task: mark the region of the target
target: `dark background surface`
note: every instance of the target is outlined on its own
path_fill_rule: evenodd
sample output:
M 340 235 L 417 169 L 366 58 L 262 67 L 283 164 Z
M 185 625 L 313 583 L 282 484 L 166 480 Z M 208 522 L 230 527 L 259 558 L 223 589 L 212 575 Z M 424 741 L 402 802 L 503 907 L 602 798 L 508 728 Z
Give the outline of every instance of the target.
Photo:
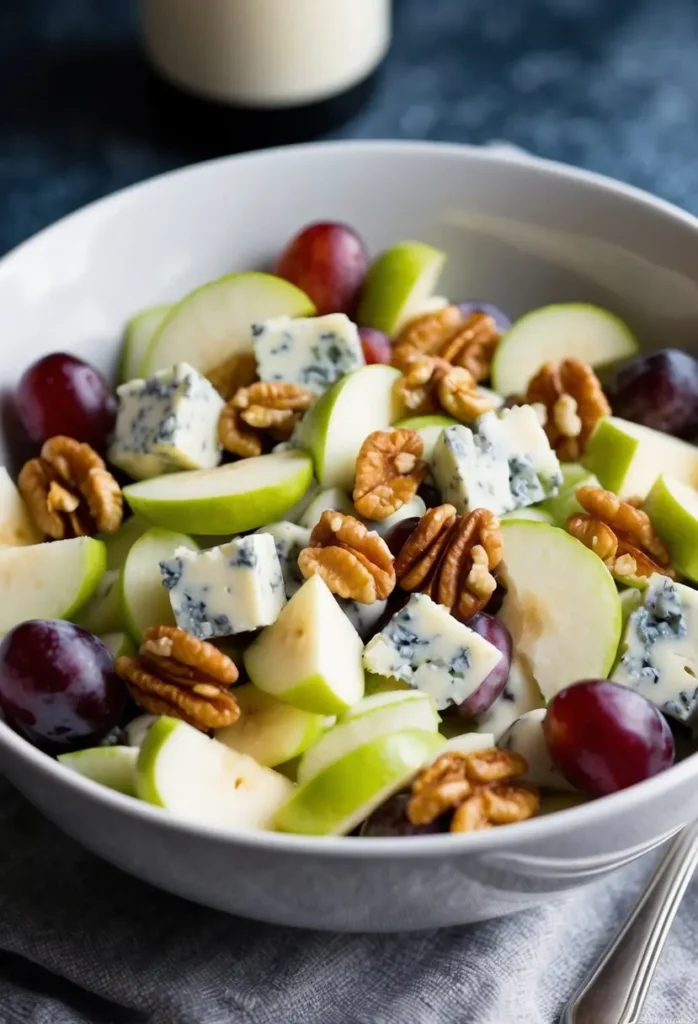
M 396 0 L 395 41 L 374 103 L 336 135 L 369 138 L 412 138 L 476 142 L 507 140 L 547 157 L 578 164 L 639 185 L 698 213 L 698 4 L 693 0 Z M 178 141 L 160 142 L 138 45 L 135 1 L 123 0 L 2 0 L 0 7 L 0 251 L 4 251 L 67 212 L 123 186 L 207 155 L 187 142 L 186 124 Z

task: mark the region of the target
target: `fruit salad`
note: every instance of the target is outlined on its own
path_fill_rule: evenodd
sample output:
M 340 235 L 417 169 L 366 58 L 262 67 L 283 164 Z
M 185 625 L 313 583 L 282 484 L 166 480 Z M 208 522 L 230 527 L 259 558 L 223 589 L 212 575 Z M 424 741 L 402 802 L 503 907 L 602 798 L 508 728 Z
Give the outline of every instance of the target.
M 549 305 L 512 320 L 496 305 L 437 292 L 446 254 L 425 243 L 399 242 L 372 260 L 357 233 L 340 223 L 317 223 L 300 230 L 268 271 L 236 272 L 138 314 L 126 325 L 116 386 L 76 356 L 52 352 L 28 367 L 15 389 L 15 410 L 33 452 L 15 476 L 0 468 L 0 566 L 6 597 L 0 609 L 0 712 L 8 726 L 71 772 L 191 820 L 232 828 L 362 837 L 463 833 L 510 825 L 618 791 L 665 770 L 687 750 L 698 715 L 698 386 L 698 361 L 670 348 L 643 356 L 631 331 L 613 312 L 580 302 Z

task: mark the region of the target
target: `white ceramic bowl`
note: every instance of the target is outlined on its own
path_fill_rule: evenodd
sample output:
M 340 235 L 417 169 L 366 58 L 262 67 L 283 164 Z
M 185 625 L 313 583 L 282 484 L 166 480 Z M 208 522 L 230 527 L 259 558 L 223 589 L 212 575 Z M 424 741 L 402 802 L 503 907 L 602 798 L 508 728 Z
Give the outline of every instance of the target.
M 267 265 L 290 235 L 308 221 L 329 217 L 355 225 L 374 252 L 402 238 L 418 238 L 446 248 L 450 256 L 442 290 L 453 299 L 476 297 L 497 303 L 514 315 L 552 301 L 579 300 L 607 305 L 629 322 L 647 346 L 696 346 L 698 335 L 698 221 L 665 203 L 602 178 L 548 163 L 528 161 L 463 147 L 420 144 L 353 142 L 270 151 L 218 161 L 173 173 L 120 193 L 67 218 L 14 251 L 0 263 L 0 384 L 7 394 L 29 362 L 52 349 L 71 350 L 109 371 L 114 367 L 123 322 L 142 307 L 176 298 L 194 286 L 229 271 Z M 592 880 L 650 850 L 698 812 L 698 757 L 692 757 L 657 778 L 609 798 L 512 827 L 472 835 L 366 840 L 225 832 L 187 823 L 78 777 L 32 747 L 0 722 L 0 768 L 39 809 L 82 844 L 126 871 L 202 904 L 268 921 L 340 930 L 396 930 L 463 923 L 504 914 L 551 899 L 553 895 Z

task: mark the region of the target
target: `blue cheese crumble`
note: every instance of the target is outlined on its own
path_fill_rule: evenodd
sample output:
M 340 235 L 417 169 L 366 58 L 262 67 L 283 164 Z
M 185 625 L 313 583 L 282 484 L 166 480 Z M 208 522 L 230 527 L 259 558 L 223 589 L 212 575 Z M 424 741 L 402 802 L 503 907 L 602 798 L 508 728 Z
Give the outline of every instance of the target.
M 377 675 L 396 678 L 414 688 L 431 695 L 439 711 L 464 701 L 477 689 L 503 657 L 497 648 L 451 615 L 447 608 L 437 604 L 427 595 L 413 594 L 403 608 L 395 614 L 382 631 L 374 636 L 365 647 L 363 659 L 365 669 Z
M 214 468 L 221 461 L 221 448 L 218 442 L 218 418 L 225 403 L 207 379 L 186 363 L 178 363 L 172 369 L 160 371 L 147 379 L 135 379 L 117 387 L 118 413 L 108 459 L 135 479 L 144 479 L 177 470 Z
M 268 534 L 255 534 L 237 538 L 229 543 L 203 551 L 195 551 L 182 547 L 176 549 L 172 558 L 160 563 L 163 586 L 167 589 L 177 625 L 198 638 L 204 640 L 258 629 L 275 621 L 286 601 L 282 573 L 273 538 Z
M 698 592 L 659 574 L 654 574 L 650 578 L 643 602 L 628 618 L 621 646 L 621 656 L 611 676 L 612 681 L 634 688 L 658 707 L 667 715 L 683 723 L 689 722 L 698 712 Z
M 251 331 L 259 378 L 263 381 L 294 383 L 320 394 L 341 377 L 364 366 L 365 361 L 357 327 L 345 314 L 336 313 L 320 317 L 294 319 L 287 317 L 279 317 L 252 326 Z

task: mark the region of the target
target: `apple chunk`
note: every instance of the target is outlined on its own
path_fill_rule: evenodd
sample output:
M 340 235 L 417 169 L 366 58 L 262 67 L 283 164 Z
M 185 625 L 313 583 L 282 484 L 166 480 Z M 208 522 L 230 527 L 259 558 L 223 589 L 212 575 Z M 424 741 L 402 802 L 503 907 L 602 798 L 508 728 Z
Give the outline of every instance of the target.
M 361 323 L 381 330 L 390 336 L 395 335 L 404 323 L 423 310 L 426 301 L 432 296 L 446 259 L 444 252 L 422 242 L 407 241 L 396 244 L 379 255 L 368 268 L 359 305 L 358 316 Z
M 621 637 L 621 606 L 616 586 L 608 570 L 599 557 L 563 530 L 543 523 L 511 520 L 502 523 L 503 556 L 502 581 L 507 591 L 499 617 L 510 630 L 516 655 L 534 678 L 544 697 L 548 700 L 571 683 L 587 678 L 606 678 L 612 667 Z
M 662 474 L 656 480 L 643 505 L 644 511 L 648 514 L 655 529 L 669 549 L 672 565 L 683 575 L 695 583 L 698 582 L 698 493 L 695 489 L 668 475 Z
M 321 736 L 326 727 L 327 717 L 296 708 L 266 693 L 249 683 L 235 688 L 235 698 L 240 708 L 240 717 L 236 723 L 217 731 L 216 739 L 232 749 L 250 756 L 263 765 L 274 767 L 299 756 Z
M 600 420 L 589 440 L 584 459 L 584 465 L 597 476 L 602 486 L 625 498 L 636 496 L 644 499 L 660 473 L 667 473 L 683 483 L 698 488 L 698 447 L 653 429 L 615 417 L 608 417 Z
M 212 469 L 186 471 L 142 481 L 124 488 L 124 495 L 132 509 L 155 524 L 169 529 L 202 535 L 232 534 L 251 530 L 283 518 L 286 512 L 298 502 L 310 485 L 312 478 L 312 462 L 309 456 L 299 451 L 290 451 L 241 460 Z
M 42 541 L 42 535 L 33 522 L 18 490 L 5 467 L 0 466 L 0 546 L 20 546 L 36 544 Z

